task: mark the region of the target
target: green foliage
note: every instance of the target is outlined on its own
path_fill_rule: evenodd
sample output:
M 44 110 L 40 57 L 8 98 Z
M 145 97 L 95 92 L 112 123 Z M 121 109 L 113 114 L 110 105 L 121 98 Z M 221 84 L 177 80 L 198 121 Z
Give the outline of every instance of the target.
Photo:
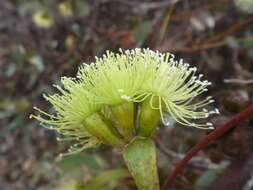
M 90 14 L 90 7 L 86 0 L 75 0 L 74 2 L 73 0 L 73 5 L 75 13 L 78 16 L 86 16 Z
M 113 189 L 117 186 L 118 182 L 119 179 L 124 178 L 129 176 L 128 171 L 124 169 L 113 169 L 111 170 L 110 170 L 102 172 L 91 180 L 86 186 L 85 184 L 85 190 L 94 190 L 109 189 Z
M 75 154 L 61 158 L 58 163 L 59 166 L 66 172 L 73 170 L 80 170 L 80 167 L 83 165 L 87 165 L 90 169 L 91 167 L 94 171 L 98 169 L 99 169 L 100 165 L 100 161 L 99 161 L 101 158 L 94 154 L 91 154 L 83 152 L 79 154 Z
M 196 186 L 200 188 L 205 188 L 209 186 L 214 180 L 217 176 L 217 172 L 213 170 L 209 170 L 205 172 L 197 179 L 196 184 Z

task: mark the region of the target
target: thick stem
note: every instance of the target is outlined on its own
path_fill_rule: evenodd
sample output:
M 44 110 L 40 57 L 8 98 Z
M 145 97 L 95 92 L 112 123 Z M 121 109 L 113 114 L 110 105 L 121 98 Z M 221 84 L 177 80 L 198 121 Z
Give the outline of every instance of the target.
M 159 190 L 159 181 L 157 169 L 156 155 L 156 151 L 155 146 L 153 142 L 150 138 L 140 137 L 136 137 L 124 148 L 123 153 L 123 157 L 126 164 L 129 170 L 133 177 L 138 188 L 138 190 Z
M 161 190 L 165 190 L 169 189 L 172 185 L 174 179 L 176 175 L 182 171 L 186 166 L 189 161 L 190 161 L 192 157 L 206 146 L 213 140 L 224 134 L 224 133 L 233 128 L 240 123 L 248 118 L 253 115 L 253 104 L 246 109 L 234 117 L 228 122 L 221 126 L 217 128 L 206 136 L 202 138 L 199 142 L 199 143 L 189 150 L 183 160 L 180 161 L 174 169 L 172 173 L 167 177 L 163 185 Z

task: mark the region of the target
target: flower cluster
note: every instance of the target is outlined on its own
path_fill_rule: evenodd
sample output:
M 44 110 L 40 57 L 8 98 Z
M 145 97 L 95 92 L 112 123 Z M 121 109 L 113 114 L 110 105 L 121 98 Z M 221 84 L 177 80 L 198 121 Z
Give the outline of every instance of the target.
M 182 60 L 176 61 L 173 54 L 156 52 L 148 49 L 134 49 L 113 53 L 108 51 L 100 58 L 96 58 L 96 62 L 89 64 L 83 64 L 79 69 L 76 78 L 70 78 L 64 77 L 61 79 L 62 87 L 55 85 L 60 93 L 53 95 L 44 95 L 45 99 L 51 103 L 56 112 L 53 116 L 37 108 L 34 108 L 40 112 L 38 116 L 32 115 L 32 116 L 51 129 L 56 130 L 60 135 L 60 140 L 73 140 L 77 142 L 69 148 L 70 153 L 82 151 L 84 149 L 95 146 L 101 143 L 105 144 L 109 144 L 115 147 L 122 147 L 127 143 L 135 136 L 142 136 L 149 137 L 153 135 L 160 120 L 163 121 L 164 113 L 168 113 L 174 120 L 183 125 L 206 129 L 212 129 L 212 123 L 195 123 L 197 119 L 207 118 L 211 114 L 218 113 L 218 110 L 208 111 L 205 107 L 214 100 L 209 96 L 200 101 L 196 101 L 196 97 L 206 91 L 208 87 L 211 83 L 206 80 L 202 80 L 203 74 L 197 75 L 195 67 L 191 67 Z

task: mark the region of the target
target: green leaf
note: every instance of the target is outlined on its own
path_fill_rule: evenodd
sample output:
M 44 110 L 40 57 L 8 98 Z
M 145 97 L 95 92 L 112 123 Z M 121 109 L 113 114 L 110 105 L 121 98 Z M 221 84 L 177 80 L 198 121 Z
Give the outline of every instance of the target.
M 59 183 L 55 189 L 56 190 L 84 190 L 84 183 L 83 185 L 82 181 L 76 179 L 71 176 L 67 176 L 69 175 L 65 176 L 61 179 Z
M 196 186 L 201 187 L 207 187 L 214 181 L 217 176 L 217 172 L 213 170 L 209 170 L 205 172 L 204 171 L 203 175 L 200 176 L 196 182 Z
M 86 2 L 88 1 L 84 1 L 78 0 L 79 1 L 75 1 L 74 4 L 75 14 L 76 12 L 77 16 L 86 16 L 90 14 L 90 7 L 88 3 Z
M 99 164 L 98 163 L 95 155 L 82 152 L 82 153 L 70 155 L 62 158 L 59 162 L 60 167 L 64 170 L 67 171 L 72 170 L 79 169 L 81 165 L 86 165 L 93 169 L 97 169 L 99 168 Z
M 137 137 L 124 149 L 123 154 L 123 156 L 127 166 L 132 175 L 139 190 L 159 190 L 159 182 L 157 170 L 156 155 L 156 151 L 155 146 L 152 140 L 148 138 L 138 137 Z
M 86 187 L 85 185 L 85 189 L 90 190 L 96 190 L 105 189 L 105 186 L 106 184 L 114 182 L 120 179 L 121 178 L 127 177 L 129 175 L 127 171 L 128 170 L 122 169 L 114 169 L 106 171 L 105 171 L 99 174 L 99 175 L 92 179 L 92 181 Z

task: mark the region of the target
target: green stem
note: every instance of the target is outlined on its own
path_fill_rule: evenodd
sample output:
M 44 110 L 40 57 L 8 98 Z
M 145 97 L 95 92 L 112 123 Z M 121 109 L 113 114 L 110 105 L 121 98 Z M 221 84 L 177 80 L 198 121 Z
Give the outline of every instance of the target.
M 152 140 L 148 138 L 142 137 L 135 137 L 125 148 L 123 151 L 123 157 L 128 168 L 133 177 L 138 188 L 138 190 L 159 190 L 159 180 L 157 171 L 156 152 L 155 146 Z

